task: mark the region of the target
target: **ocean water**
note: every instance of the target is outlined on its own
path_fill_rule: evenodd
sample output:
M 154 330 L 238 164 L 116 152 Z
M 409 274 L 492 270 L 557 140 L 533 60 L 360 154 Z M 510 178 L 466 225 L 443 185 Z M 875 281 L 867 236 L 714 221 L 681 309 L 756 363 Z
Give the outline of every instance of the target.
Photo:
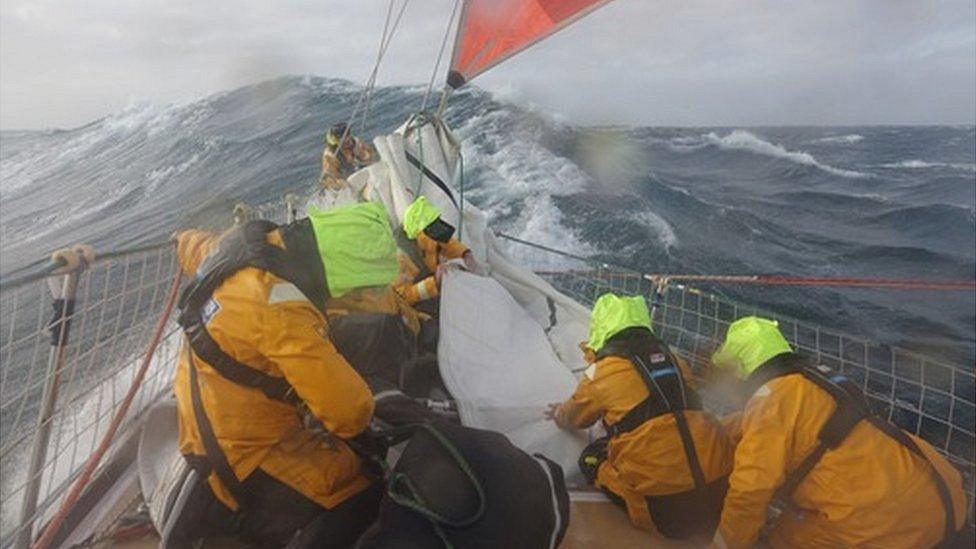
M 647 272 L 950 279 L 976 279 L 976 129 L 971 127 L 809 127 L 731 128 L 582 127 L 472 88 L 454 96 L 445 118 L 463 140 L 465 196 L 488 213 L 496 230 L 559 249 Z M 4 277 L 39 267 L 58 246 L 85 241 L 105 250 L 158 241 L 177 228 L 226 224 L 235 202 L 257 204 L 314 188 L 325 128 L 348 118 L 361 88 L 346 81 L 314 77 L 286 77 L 186 103 L 162 106 L 140 104 L 73 130 L 7 131 L 0 133 L 0 273 Z M 940 357 L 970 369 L 976 355 L 976 296 L 971 292 L 919 292 L 837 289 L 708 287 L 726 295 L 797 318 Z M 375 92 L 362 133 L 368 136 L 394 129 L 421 106 L 422 88 L 384 87 Z M 513 245 L 512 251 L 534 267 L 561 268 L 574 263 Z

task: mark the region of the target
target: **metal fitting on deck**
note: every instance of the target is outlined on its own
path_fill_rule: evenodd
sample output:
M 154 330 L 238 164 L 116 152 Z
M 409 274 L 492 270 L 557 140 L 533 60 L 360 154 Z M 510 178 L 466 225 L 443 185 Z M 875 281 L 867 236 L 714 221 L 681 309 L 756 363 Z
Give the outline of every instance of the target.
M 66 274 L 72 272 L 83 270 L 95 261 L 96 254 L 92 246 L 84 244 L 79 244 L 72 247 L 55 251 L 52 255 L 51 260 L 54 265 L 60 265 L 51 274 Z

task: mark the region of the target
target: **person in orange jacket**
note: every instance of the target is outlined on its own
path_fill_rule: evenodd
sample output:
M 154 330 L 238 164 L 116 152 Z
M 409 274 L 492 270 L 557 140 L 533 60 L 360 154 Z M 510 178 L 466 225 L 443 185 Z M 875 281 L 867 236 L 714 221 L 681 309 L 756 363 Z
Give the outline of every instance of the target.
M 477 270 L 477 265 L 471 251 L 454 236 L 454 227 L 442 220 L 440 211 L 423 196 L 419 196 L 405 211 L 402 227 L 406 237 L 410 242 L 404 242 L 399 258 L 400 266 L 400 275 L 395 285 L 396 291 L 411 305 L 439 297 L 439 283 L 443 270 L 442 261 L 461 258 L 469 270 Z
M 279 227 L 265 221 L 251 221 L 220 236 L 193 229 L 176 234 L 178 260 L 184 273 L 195 278 L 180 298 L 180 324 L 186 336 L 174 382 L 179 414 L 180 451 L 206 480 L 216 500 L 214 515 L 202 518 L 205 523 L 216 522 L 215 516 L 231 517 L 244 541 L 262 546 L 283 546 L 296 531 L 313 521 L 330 532 L 320 546 L 341 547 L 352 543 L 374 518 L 383 489 L 373 481 L 351 444 L 368 428 L 375 407 L 368 386 L 330 342 L 325 310 L 332 300 L 347 299 L 362 289 L 388 286 L 397 274 L 396 249 L 386 211 L 376 204 L 360 204 L 326 212 L 311 212 L 310 217 Z
M 648 309 L 643 297 L 621 297 L 608 292 L 599 298 L 593 308 L 587 345 L 596 360 L 586 371 L 574 394 L 566 402 L 551 405 L 546 415 L 564 429 L 584 429 L 602 419 L 610 438 L 597 441 L 582 454 L 580 462 L 584 475 L 602 489 L 616 502 L 625 505 L 631 520 L 638 527 L 674 538 L 707 541 L 714 533 L 732 464 L 732 448 L 716 419 L 702 408 L 700 399 L 689 383 L 687 368 L 652 331 Z
M 765 524 L 769 504 L 776 497 L 788 506 L 775 523 L 767 541 L 774 547 L 845 547 L 924 548 L 951 541 L 966 522 L 966 500 L 960 474 L 923 439 L 909 434 L 871 413 L 857 385 L 795 354 L 774 321 L 749 316 L 730 324 L 724 343 L 711 358 L 715 368 L 735 374 L 751 395 L 741 416 L 741 439 L 735 451 L 735 462 L 714 547 L 747 547 L 755 545 Z
M 323 151 L 321 162 L 320 185 L 326 189 L 339 189 L 345 185 L 345 179 L 358 170 L 376 161 L 376 153 L 370 146 L 351 134 L 347 124 L 339 122 L 330 128 L 326 136 L 326 145 Z

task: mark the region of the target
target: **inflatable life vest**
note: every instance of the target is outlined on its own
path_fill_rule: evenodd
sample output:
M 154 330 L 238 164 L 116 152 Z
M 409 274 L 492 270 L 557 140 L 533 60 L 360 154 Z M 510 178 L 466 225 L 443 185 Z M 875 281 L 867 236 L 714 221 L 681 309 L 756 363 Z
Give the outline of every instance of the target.
M 681 444 L 694 484 L 693 490 L 676 494 L 647 496 L 649 514 L 659 531 L 669 537 L 679 539 L 712 536 L 718 524 L 728 483 L 727 474 L 707 483 L 694 443 L 685 412 L 703 410 L 698 393 L 686 384 L 675 357 L 666 344 L 645 328 L 629 328 L 611 339 L 596 355 L 597 360 L 609 356 L 617 356 L 629 360 L 639 373 L 647 388 L 649 396 L 612 425 L 604 425 L 610 439 L 631 431 L 651 420 L 669 414 L 674 417 Z
M 789 503 L 794 492 L 822 458 L 826 451 L 840 446 L 861 421 L 866 421 L 918 457 L 926 464 L 936 488 L 946 516 L 943 543 L 949 543 L 956 535 L 954 524 L 954 505 L 947 483 L 917 444 L 898 427 L 872 412 L 864 394 L 858 386 L 843 375 L 835 373 L 828 368 L 814 365 L 800 356 L 792 353 L 786 353 L 774 357 L 758 368 L 746 381 L 748 394 L 752 394 L 772 379 L 790 375 L 801 375 L 827 393 L 836 401 L 836 408 L 818 433 L 818 444 L 796 469 L 788 474 L 785 481 L 776 494 L 777 499 Z

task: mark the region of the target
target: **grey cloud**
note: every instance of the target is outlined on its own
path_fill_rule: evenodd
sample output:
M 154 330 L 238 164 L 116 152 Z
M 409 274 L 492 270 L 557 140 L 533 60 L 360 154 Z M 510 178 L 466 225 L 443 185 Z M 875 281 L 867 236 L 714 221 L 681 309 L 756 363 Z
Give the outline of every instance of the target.
M 709 125 L 909 123 L 976 123 L 976 4 L 970 0 L 919 2 L 908 0 L 836 0 L 821 2 L 757 0 L 617 0 L 584 20 L 480 77 L 475 83 L 489 89 L 501 90 L 582 123 Z M 387 0 L 338 1 L 182 0 L 5 0 L 0 7 L 0 128 L 75 126 L 120 109 L 133 100 L 160 102 L 181 101 L 286 73 L 308 73 L 363 81 L 372 65 L 387 5 Z M 380 83 L 419 83 L 427 81 L 453 0 L 413 0 L 380 73 Z

